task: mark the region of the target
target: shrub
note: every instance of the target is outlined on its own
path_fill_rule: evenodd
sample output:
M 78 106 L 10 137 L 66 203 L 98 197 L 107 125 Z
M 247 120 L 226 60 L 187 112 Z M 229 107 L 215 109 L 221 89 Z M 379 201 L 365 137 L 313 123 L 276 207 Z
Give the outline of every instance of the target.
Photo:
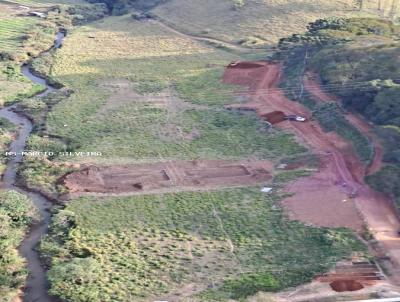
M 238 10 L 242 8 L 242 6 L 243 8 L 245 4 L 244 0 L 233 0 L 233 8 L 236 10 Z
M 277 279 L 270 273 L 266 272 L 267 273 L 255 274 L 247 274 L 243 276 L 238 279 L 229 280 L 224 282 L 222 289 L 227 292 L 231 292 L 231 298 L 238 299 L 250 296 L 255 294 L 260 291 L 270 292 L 280 289 L 280 285 Z

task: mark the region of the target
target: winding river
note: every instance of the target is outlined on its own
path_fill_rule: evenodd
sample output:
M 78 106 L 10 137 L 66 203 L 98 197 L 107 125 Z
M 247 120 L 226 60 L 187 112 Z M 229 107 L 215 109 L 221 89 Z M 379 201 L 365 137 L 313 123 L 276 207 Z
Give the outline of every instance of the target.
M 39 254 L 35 249 L 42 236 L 46 234 L 51 220 L 51 215 L 50 210 L 53 205 L 53 203 L 41 194 L 30 192 L 16 185 L 18 167 L 22 161 L 23 157 L 21 153 L 25 148 L 27 140 L 32 131 L 33 126 L 30 120 L 23 116 L 14 112 L 16 105 L 5 107 L 0 110 L 0 117 L 5 118 L 18 127 L 18 135 L 11 145 L 9 151 L 17 154 L 8 161 L 6 170 L 3 177 L 2 188 L 4 189 L 17 191 L 27 196 L 33 201 L 41 216 L 41 221 L 32 226 L 19 248 L 20 255 L 26 259 L 29 275 L 26 282 L 23 299 L 24 302 L 54 302 L 59 300 L 48 295 L 49 284 L 46 278 L 46 272 L 40 260 Z M 33 74 L 30 69 L 30 65 L 24 65 L 22 68 L 22 73 L 33 82 L 45 86 L 46 90 L 35 97 L 43 97 L 57 89 L 47 84 L 46 79 L 40 77 Z M 58 32 L 53 47 L 48 51 L 60 48 L 65 36 L 64 32 Z

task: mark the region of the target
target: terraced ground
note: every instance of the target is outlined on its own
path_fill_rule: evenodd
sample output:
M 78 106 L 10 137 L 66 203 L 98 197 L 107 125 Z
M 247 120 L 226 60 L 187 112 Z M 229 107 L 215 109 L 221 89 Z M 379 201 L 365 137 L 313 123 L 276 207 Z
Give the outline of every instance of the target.
M 37 20 L 32 18 L 16 18 L 12 16 L 15 11 L 10 7 L 6 6 L 2 7 L 0 4 L 0 16 L 0 48 L 2 56 L 19 56 L 24 54 L 23 46 L 24 42 L 23 36 L 28 34 L 32 27 L 37 24 Z M 33 88 L 31 83 L 23 78 L 20 72 L 19 64 L 3 60 L 0 63 L 0 68 L 2 72 L 0 74 L 0 104 L 4 103 L 5 101 L 13 99 L 18 93 L 28 92 Z

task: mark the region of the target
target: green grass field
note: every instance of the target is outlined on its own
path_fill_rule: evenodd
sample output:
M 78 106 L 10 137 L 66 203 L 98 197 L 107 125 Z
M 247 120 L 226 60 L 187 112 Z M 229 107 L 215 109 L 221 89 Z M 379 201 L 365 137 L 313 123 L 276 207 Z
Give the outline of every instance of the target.
M 234 92 L 236 87 L 222 84 L 221 78 L 225 65 L 238 57 L 227 52 L 221 51 L 175 34 L 153 23 L 135 21 L 129 16 L 109 18 L 75 30 L 67 38 L 63 47 L 57 54 L 51 72 L 51 77 L 74 91 L 72 95 L 53 107 L 47 118 L 47 133 L 65 138 L 72 149 L 102 152 L 104 161 L 115 162 L 124 159 L 131 161 L 172 159 L 217 158 L 239 158 L 248 157 L 269 158 L 303 152 L 303 148 L 297 145 L 290 136 L 278 131 L 268 131 L 255 115 L 244 115 L 222 109 L 220 105 L 236 102 L 227 92 Z M 44 65 L 39 62 L 36 66 L 40 70 Z
M 1 3 L 0 5 L 0 51 L 2 55 L 19 56 L 24 52 L 23 47 L 23 41 L 22 36 L 28 34 L 30 28 L 36 24 L 36 20 L 29 18 L 22 18 L 10 17 L 4 10 L 1 14 Z M 5 60 L 0 60 L 0 105 L 16 96 L 18 92 L 27 92 L 32 88 L 32 84 L 21 75 L 18 64 Z
M 21 74 L 20 69 L 21 62 L 29 60 L 28 52 L 31 56 L 35 56 L 52 45 L 55 33 L 55 25 L 50 21 L 39 20 L 38 18 L 23 16 L 18 16 L 19 12 L 12 6 L 0 2 L 0 106 L 7 102 L 12 102 L 32 95 L 43 88 L 33 84 Z
M 21 18 L 10 17 L 6 18 L 2 18 L 0 21 L 0 45 L 1 51 L 8 51 L 14 53 L 22 51 L 23 41 L 22 36 L 28 33 L 31 28 L 37 24 L 37 20 L 33 18 Z
M 278 195 L 264 195 L 256 189 L 235 189 L 221 191 L 198 193 L 183 193 L 106 199 L 80 198 L 68 204 L 66 208 L 57 214 L 52 225 L 50 235 L 41 245 L 43 255 L 52 256 L 53 265 L 49 275 L 52 285 L 51 292 L 73 302 L 116 301 L 147 301 L 162 300 L 166 297 L 179 297 L 180 301 L 226 301 L 230 299 L 240 299 L 260 291 L 273 291 L 303 283 L 311 279 L 315 274 L 326 270 L 337 261 L 355 251 L 364 251 L 362 246 L 347 230 L 332 230 L 308 227 L 296 222 L 291 222 L 286 219 L 277 203 L 282 197 Z M 191 291 L 194 285 L 197 290 Z

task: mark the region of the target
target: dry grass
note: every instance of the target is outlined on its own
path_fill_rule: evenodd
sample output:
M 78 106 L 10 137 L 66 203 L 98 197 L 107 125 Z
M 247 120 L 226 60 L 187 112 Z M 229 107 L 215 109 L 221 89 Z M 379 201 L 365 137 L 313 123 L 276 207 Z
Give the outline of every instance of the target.
M 333 16 L 359 16 L 357 0 L 245 0 L 245 5 L 239 10 L 233 9 L 233 0 L 201 0 L 170 0 L 152 11 L 157 15 L 171 23 L 178 28 L 196 34 L 218 38 L 227 41 L 246 43 L 251 45 L 276 43 L 278 39 L 294 33 L 305 31 L 307 24 L 319 18 Z M 367 7 L 373 8 L 372 4 Z

